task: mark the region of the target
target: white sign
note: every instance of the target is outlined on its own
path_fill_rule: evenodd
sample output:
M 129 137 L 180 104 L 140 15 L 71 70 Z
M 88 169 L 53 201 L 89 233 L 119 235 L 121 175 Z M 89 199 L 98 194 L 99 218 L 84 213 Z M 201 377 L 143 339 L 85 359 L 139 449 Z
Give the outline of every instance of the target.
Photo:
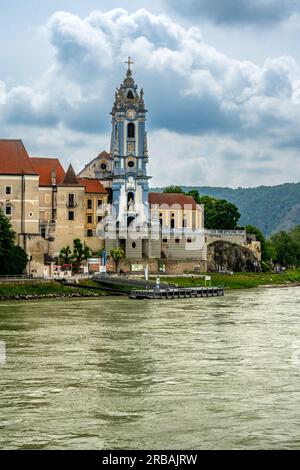
M 132 272 L 142 272 L 144 270 L 144 266 L 141 264 L 132 264 L 131 268 Z

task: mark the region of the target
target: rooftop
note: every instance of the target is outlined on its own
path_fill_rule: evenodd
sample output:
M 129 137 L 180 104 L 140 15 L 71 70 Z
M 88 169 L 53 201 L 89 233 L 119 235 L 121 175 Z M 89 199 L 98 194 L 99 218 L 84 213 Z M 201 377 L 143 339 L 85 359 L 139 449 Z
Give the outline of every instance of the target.
M 107 194 L 107 192 L 102 183 L 98 179 L 86 178 L 79 178 L 79 182 L 83 185 L 85 186 L 85 191 L 86 193 L 90 193 Z
M 36 172 L 40 177 L 39 182 L 39 186 L 46 186 L 44 187 L 52 186 L 52 174 L 54 170 L 55 172 L 56 180 L 56 184 L 60 184 L 63 180 L 65 176 L 65 172 L 58 158 L 31 157 L 30 159 L 33 166 Z
M 0 139 L 0 174 L 15 175 L 19 175 L 23 174 L 30 175 L 36 175 L 37 173 L 34 168 L 22 140 Z
M 193 196 L 188 196 L 184 194 L 180 193 L 149 193 L 148 200 L 150 206 L 153 205 L 163 206 L 161 205 L 172 206 L 177 205 L 183 208 L 186 206 L 191 206 L 192 209 L 196 210 L 197 206 L 196 202 Z

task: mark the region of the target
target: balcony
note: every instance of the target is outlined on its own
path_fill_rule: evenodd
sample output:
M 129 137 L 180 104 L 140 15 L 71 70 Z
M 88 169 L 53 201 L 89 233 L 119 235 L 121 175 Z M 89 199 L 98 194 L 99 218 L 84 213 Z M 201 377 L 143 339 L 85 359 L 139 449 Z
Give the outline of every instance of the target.
M 66 207 L 69 209 L 73 209 L 77 207 L 77 203 L 75 202 L 68 201 L 66 204 Z

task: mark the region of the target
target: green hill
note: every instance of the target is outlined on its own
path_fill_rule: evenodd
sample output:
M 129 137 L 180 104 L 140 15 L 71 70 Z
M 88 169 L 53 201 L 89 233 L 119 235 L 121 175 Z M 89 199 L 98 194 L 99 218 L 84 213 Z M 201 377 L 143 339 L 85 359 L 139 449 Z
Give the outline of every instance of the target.
M 208 187 L 182 186 L 184 191 L 188 191 L 192 189 L 198 189 L 201 195 L 207 195 L 218 198 L 227 200 L 233 203 L 238 207 L 241 214 L 240 225 L 244 226 L 250 224 L 258 227 L 267 235 L 282 230 L 288 230 L 300 224 L 300 183 L 289 183 L 277 186 L 262 186 L 254 188 L 243 188 L 233 189 L 225 187 Z M 163 189 L 157 188 L 153 191 L 160 191 Z

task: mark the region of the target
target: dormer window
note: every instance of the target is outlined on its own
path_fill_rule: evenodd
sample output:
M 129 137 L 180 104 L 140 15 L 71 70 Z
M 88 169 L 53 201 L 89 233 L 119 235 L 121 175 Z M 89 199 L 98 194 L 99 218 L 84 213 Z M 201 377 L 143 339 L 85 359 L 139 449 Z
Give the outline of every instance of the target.
M 134 99 L 134 98 L 133 94 L 131 90 L 129 90 L 127 94 L 127 99 Z

